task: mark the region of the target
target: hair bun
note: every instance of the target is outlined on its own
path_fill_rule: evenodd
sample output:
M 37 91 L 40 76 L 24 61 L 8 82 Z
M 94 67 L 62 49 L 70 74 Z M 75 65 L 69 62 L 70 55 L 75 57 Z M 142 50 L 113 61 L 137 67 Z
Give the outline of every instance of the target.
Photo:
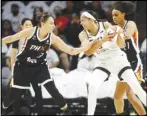
M 136 4 L 132 2 L 128 1 L 121 1 L 123 2 L 119 2 L 115 4 L 115 8 L 113 8 L 122 12 L 125 12 L 127 16 L 128 15 L 132 13 L 136 10 Z
M 136 4 L 132 2 L 126 1 L 124 1 L 123 4 L 124 8 L 126 8 L 126 14 L 128 15 L 132 13 L 136 10 Z

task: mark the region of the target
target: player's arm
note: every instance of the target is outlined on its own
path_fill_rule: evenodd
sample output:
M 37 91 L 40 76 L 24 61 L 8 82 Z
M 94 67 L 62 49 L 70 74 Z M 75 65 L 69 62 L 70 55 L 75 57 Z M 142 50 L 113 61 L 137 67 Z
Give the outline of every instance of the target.
M 125 41 L 123 37 L 121 36 L 119 35 L 121 34 L 118 34 L 116 42 L 117 44 L 120 48 L 124 48 L 125 46 Z
M 81 42 L 81 46 L 87 46 L 89 43 L 89 41 L 87 36 L 85 32 L 86 31 L 82 31 L 79 35 L 79 38 Z M 99 46 L 97 42 L 95 43 L 91 45 L 93 46 L 89 47 L 91 48 L 84 52 L 84 53 L 89 56 L 90 55 L 92 55 L 99 47 Z
M 107 31 L 107 29 L 113 27 L 113 25 L 107 21 L 105 22 L 104 23 L 104 27 Z
M 5 37 L 2 39 L 2 44 L 4 44 L 11 43 L 20 39 L 30 37 L 32 33 L 34 28 L 32 27 L 33 28 L 29 28 L 21 31 L 13 35 Z
M 115 33 L 114 33 L 110 35 L 107 34 L 109 33 L 106 33 L 102 36 L 104 37 L 100 40 L 97 39 L 95 43 L 93 43 L 90 49 L 85 52 L 86 55 L 91 55 L 96 52 L 97 49 L 101 48 L 103 44 L 107 41 L 109 41 L 113 38 Z
M 122 30 L 118 30 L 120 31 L 115 33 L 117 34 L 114 34 L 114 37 L 117 36 L 116 38 L 116 42 L 117 44 L 120 48 L 124 48 L 125 46 L 125 44 L 124 37 L 121 36 Z M 116 31 L 116 29 L 117 29 L 115 25 L 112 25 L 112 24 L 108 22 L 104 22 L 105 27 L 108 31 L 108 29 L 112 29 L 112 30 Z
M 86 46 L 85 47 L 75 48 L 68 45 L 63 41 L 62 40 L 61 38 L 52 33 L 51 40 L 52 38 L 52 45 L 64 52 L 71 55 L 76 55 L 89 49 L 92 44 L 92 42 Z
M 81 43 L 81 47 L 82 45 L 83 47 L 88 45 L 89 43 L 88 37 L 87 36 L 85 32 L 83 30 L 81 33 L 80 31 L 79 38 Z

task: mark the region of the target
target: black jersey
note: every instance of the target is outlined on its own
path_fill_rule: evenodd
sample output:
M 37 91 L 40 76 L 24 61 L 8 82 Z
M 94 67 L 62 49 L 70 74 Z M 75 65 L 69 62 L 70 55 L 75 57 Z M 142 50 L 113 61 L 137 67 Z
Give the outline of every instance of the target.
M 126 44 L 125 51 L 127 55 L 127 57 L 130 63 L 131 62 L 137 61 L 137 63 L 140 58 L 139 54 L 140 52 L 139 53 L 138 40 L 138 32 L 134 32 L 131 38 L 126 40 L 125 41 Z M 123 28 L 124 30 L 125 31 L 127 26 L 128 20 Z
M 24 42 L 22 46 L 21 50 L 19 50 L 19 52 L 17 56 L 17 60 L 15 61 L 25 64 L 41 64 L 46 63 L 46 51 L 50 46 L 51 43 L 50 38 L 51 33 L 48 33 L 48 34 L 45 38 L 41 40 L 42 39 L 39 39 L 38 33 L 40 28 L 38 27 L 34 27 L 34 30 L 32 36 L 28 38 L 24 39 Z

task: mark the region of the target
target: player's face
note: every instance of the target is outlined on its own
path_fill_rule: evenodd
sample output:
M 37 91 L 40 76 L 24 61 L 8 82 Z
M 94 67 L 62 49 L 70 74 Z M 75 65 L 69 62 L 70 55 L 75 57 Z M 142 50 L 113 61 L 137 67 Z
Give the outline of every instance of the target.
M 125 13 L 123 13 L 118 10 L 113 10 L 112 12 L 113 22 L 116 24 L 120 24 L 124 19 Z
M 81 23 L 80 24 L 82 25 L 84 29 L 88 30 L 91 23 L 90 24 L 90 19 L 87 18 L 83 16 L 81 18 L 80 16 L 80 21 Z
M 30 20 L 26 20 L 24 24 L 20 27 L 22 27 L 22 29 L 26 29 L 32 27 L 33 27 L 32 22 Z
M 47 30 L 52 32 L 55 28 L 55 26 L 54 19 L 51 17 L 50 16 L 46 22 L 45 27 L 46 25 L 46 29 L 49 29 Z

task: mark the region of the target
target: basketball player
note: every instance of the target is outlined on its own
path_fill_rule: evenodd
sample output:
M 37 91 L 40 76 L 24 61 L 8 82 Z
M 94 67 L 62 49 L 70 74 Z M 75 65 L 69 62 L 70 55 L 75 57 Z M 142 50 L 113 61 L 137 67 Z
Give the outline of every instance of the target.
M 119 79 L 124 79 L 129 85 L 133 91 L 133 92 L 137 94 L 141 101 L 146 105 L 146 94 L 143 90 L 139 84 L 129 63 L 125 54 L 120 48 L 124 48 L 125 47 L 125 43 L 123 37 L 122 30 L 119 28 L 114 27 L 116 28 L 111 29 L 109 24 L 106 22 L 98 22 L 97 18 L 96 13 L 95 13 L 91 11 L 86 11 L 81 14 L 80 21 L 81 19 L 81 25 L 82 25 L 84 29 L 79 35 L 79 37 L 83 46 L 87 44 L 88 44 L 89 41 L 97 39 L 100 41 L 96 43 L 97 45 L 91 47 L 91 48 L 85 53 L 90 55 L 94 53 L 95 53 L 99 63 L 97 64 L 95 61 L 95 66 L 91 80 L 89 83 L 88 105 L 88 115 L 94 115 L 95 108 L 96 106 L 98 89 L 101 84 L 106 80 L 107 80 L 111 73 L 118 75 Z M 114 40 L 108 41 L 106 41 L 102 38 L 105 34 L 105 32 L 109 33 L 113 33 L 115 32 L 113 31 L 118 32 L 113 39 Z
M 134 21 L 126 20 L 125 17 L 132 13 L 135 9 L 136 8 L 134 3 L 130 2 L 121 2 L 117 4 L 116 5 L 113 10 L 112 13 L 114 23 L 116 24 L 123 29 L 124 29 L 124 34 L 126 35 L 125 40 L 126 44 L 125 51 L 127 55 L 128 60 L 130 63 L 133 70 L 136 75 L 137 79 L 138 79 L 139 83 L 141 83 L 143 79 L 142 78 L 142 65 L 141 60 L 139 54 L 140 53 L 138 45 L 138 30 L 136 25 Z M 130 87 L 127 83 L 122 81 L 118 81 L 117 84 L 115 93 L 114 98 L 114 102 L 117 114 L 123 114 L 124 110 L 124 100 L 123 98 L 126 91 L 126 93 L 127 97 L 130 102 L 135 109 L 139 115 L 145 115 L 146 113 L 146 112 L 141 102 L 140 101 L 133 92 Z M 130 78 L 129 75 L 128 78 Z
M 33 88 L 35 92 L 35 100 L 36 104 L 35 109 L 37 110 L 35 110 L 38 114 L 42 114 L 42 94 L 41 87 L 37 85 L 39 84 L 35 82 L 37 81 L 32 81 L 32 83 L 31 83 Z M 17 53 L 17 51 L 20 51 L 23 45 L 25 38 L 23 39 L 18 40 L 20 41 L 16 41 L 12 43 L 11 58 L 11 66 L 13 66 L 15 62 Z M 21 29 L 23 30 L 28 28 L 33 27 L 32 20 L 28 18 L 24 18 L 21 22 Z M 18 111 L 16 108 L 16 114 L 18 114 L 17 111 Z M 18 108 L 20 107 L 18 104 Z M 14 106 L 16 106 L 15 104 Z M 15 113 L 15 110 L 14 111 Z
M 35 27 L 37 26 L 28 29 L 22 30 L 22 31 L 11 36 L 8 36 L 2 39 L 2 44 L 10 43 L 18 40 L 21 39 L 25 38 L 25 40 L 21 50 L 18 54 L 17 57 L 14 68 L 13 77 L 12 87 L 6 98 L 5 100 L 4 98 L 3 106 L 4 108 L 9 107 L 9 105 L 13 103 L 15 100 L 19 100 L 21 95 L 22 89 L 29 89 L 30 87 L 30 83 L 32 83 L 32 81 L 37 81 L 38 85 L 40 86 L 44 86 L 53 98 L 58 105 L 59 105 L 61 110 L 65 112 L 67 114 L 71 114 L 68 109 L 68 107 L 63 97 L 59 92 L 56 87 L 53 80 L 50 76 L 48 68 L 46 64 L 46 51 L 50 46 L 51 44 L 58 48 L 59 49 L 71 55 L 75 55 L 88 50 L 95 40 L 90 43 L 85 47 L 78 48 L 74 48 L 65 44 L 60 38 L 52 33 L 52 32 L 55 27 L 54 23 L 54 19 L 49 15 L 48 14 L 44 14 L 43 16 L 37 18 L 40 22 L 40 27 Z

